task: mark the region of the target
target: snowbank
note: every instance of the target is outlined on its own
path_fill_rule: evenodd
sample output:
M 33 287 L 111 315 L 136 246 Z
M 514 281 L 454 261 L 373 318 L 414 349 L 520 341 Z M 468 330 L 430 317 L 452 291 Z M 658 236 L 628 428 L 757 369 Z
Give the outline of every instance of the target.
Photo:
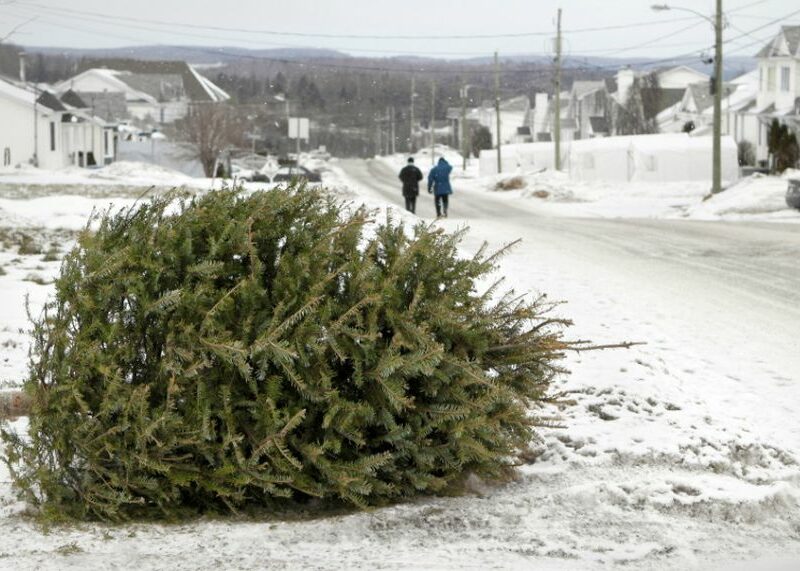
M 785 198 L 789 178 L 798 178 L 798 171 L 788 171 L 779 177 L 754 174 L 735 185 L 699 204 L 692 206 L 688 212 L 688 217 L 708 220 L 721 219 L 733 220 L 756 219 L 795 222 L 800 222 L 800 211 L 787 206 Z

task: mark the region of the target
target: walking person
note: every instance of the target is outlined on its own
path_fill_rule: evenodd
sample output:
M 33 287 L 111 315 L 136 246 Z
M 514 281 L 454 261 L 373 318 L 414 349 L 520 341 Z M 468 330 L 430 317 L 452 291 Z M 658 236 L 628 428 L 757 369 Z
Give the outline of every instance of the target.
M 450 174 L 452 170 L 452 166 L 442 156 L 434 168 L 431 169 L 428 175 L 428 192 L 431 193 L 433 188 L 437 218 L 448 217 L 449 196 L 453 191 L 450 182 Z
M 399 174 L 399 178 L 403 184 L 402 191 L 405 201 L 405 207 L 408 212 L 415 213 L 416 202 L 419 191 L 419 182 L 423 179 L 423 175 L 419 168 L 415 166 L 413 157 L 409 157 L 406 166 L 402 168 Z

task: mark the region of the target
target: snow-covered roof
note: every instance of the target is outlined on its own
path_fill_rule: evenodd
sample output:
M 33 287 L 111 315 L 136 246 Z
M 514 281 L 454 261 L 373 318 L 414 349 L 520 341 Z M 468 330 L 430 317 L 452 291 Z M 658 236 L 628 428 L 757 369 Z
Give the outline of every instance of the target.
M 576 80 L 572 86 L 572 94 L 579 99 L 599 90 L 606 89 L 606 84 L 603 80 L 593 81 Z
M 82 60 L 79 70 L 101 69 L 112 72 L 116 78 L 129 85 L 132 89 L 145 94 L 156 102 L 164 97 L 184 97 L 193 102 L 218 102 L 228 100 L 230 96 L 185 61 L 175 60 L 140 60 L 121 58 L 101 58 Z
M 766 58 L 777 55 L 782 55 L 784 49 L 788 52 L 787 55 L 800 56 L 800 24 L 793 26 L 783 26 L 776 36 L 756 54 L 756 57 L 762 58 Z
M 57 93 L 65 93 L 70 90 L 85 91 L 74 85 L 83 79 L 93 76 L 98 78 L 108 85 L 108 91 L 120 92 L 124 94 L 127 101 L 144 101 L 149 103 L 156 104 L 158 99 L 144 92 L 133 87 L 122 78 L 131 72 L 100 68 L 91 68 L 83 71 L 74 77 L 57 84 L 56 89 Z
M 733 81 L 730 87 L 734 90 L 721 100 L 721 106 L 723 111 L 741 111 L 754 105 L 758 96 L 758 85 L 757 74 L 755 84 L 749 81 L 748 73 Z M 703 109 L 703 114 L 709 116 L 713 115 L 713 106 Z
M 190 65 L 189 68 L 193 75 L 197 80 L 213 102 L 222 102 L 230 99 L 230 95 L 208 79 L 195 70 L 195 67 Z
M 41 99 L 41 94 L 37 94 L 32 90 L 20 87 L 0 78 L 0 96 L 12 101 L 33 107 Z M 52 110 L 49 105 L 42 104 L 39 111 L 45 114 Z

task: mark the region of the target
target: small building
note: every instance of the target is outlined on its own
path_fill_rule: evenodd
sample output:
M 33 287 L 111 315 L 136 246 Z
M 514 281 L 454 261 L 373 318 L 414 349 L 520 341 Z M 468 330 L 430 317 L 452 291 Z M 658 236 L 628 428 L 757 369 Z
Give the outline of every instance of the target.
M 181 61 L 144 61 L 125 59 L 89 59 L 82 62 L 77 75 L 58 84 L 55 91 L 60 94 L 73 91 L 94 108 L 99 108 L 102 118 L 118 121 L 130 118 L 146 122 L 161 124 L 171 123 L 186 116 L 190 105 L 197 103 L 222 102 L 230 99 L 229 95 L 189 64 Z M 124 110 L 119 104 L 124 99 Z
M 13 167 L 28 164 L 47 169 L 58 169 L 68 166 L 98 166 L 114 160 L 116 148 L 114 126 L 88 113 L 78 105 L 71 105 L 78 101 L 69 96 L 66 103 L 50 91 L 5 78 L 0 78 L 0 134 L 0 153 L 3 167 Z

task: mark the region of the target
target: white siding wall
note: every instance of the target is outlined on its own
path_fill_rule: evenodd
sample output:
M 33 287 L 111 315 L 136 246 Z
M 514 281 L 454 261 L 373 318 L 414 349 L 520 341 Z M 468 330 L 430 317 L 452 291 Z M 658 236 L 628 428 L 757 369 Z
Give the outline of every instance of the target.
M 35 114 L 33 106 L 13 99 L 0 96 L 0 161 L 1 167 L 6 148 L 10 150 L 10 161 L 11 166 L 31 163 L 37 150 L 34 126 L 38 126 L 38 153 L 39 165 L 44 168 L 58 168 L 62 166 L 59 153 L 60 141 L 60 116 L 39 105 Z M 55 122 L 55 132 L 56 150 L 52 152 L 50 142 L 50 121 Z

